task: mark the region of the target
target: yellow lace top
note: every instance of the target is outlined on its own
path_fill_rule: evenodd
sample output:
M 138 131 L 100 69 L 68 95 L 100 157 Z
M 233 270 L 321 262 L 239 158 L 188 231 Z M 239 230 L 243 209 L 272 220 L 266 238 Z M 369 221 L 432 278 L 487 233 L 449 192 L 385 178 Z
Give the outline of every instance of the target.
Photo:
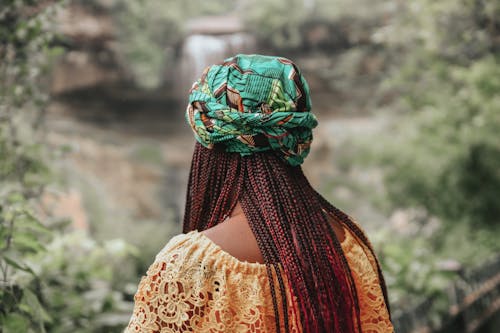
M 159 332 L 163 333 L 196 332 L 224 333 L 235 332 L 276 332 L 275 316 L 266 266 L 264 264 L 243 262 L 223 250 L 202 233 L 195 231 L 175 236 L 158 254 L 154 262 L 149 268 L 146 276 L 142 277 L 135 295 L 135 306 L 129 324 L 123 333 L 140 332 Z M 342 243 L 348 262 L 353 274 L 358 294 L 361 317 L 362 333 L 389 333 L 393 331 L 380 286 L 374 259 L 366 247 L 351 233 L 344 228 L 346 237 Z M 294 306 L 292 298 L 288 293 L 289 323 L 291 332 L 301 332 L 298 318 L 295 318 L 291 310 Z M 273 274 L 276 283 L 276 270 Z

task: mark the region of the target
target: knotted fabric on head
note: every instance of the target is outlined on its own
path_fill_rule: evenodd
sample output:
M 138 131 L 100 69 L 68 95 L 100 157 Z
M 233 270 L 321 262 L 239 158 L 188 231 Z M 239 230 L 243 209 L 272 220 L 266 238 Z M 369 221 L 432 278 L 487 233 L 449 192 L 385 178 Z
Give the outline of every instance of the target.
M 221 64 L 213 65 L 205 69 L 200 79 L 194 83 L 190 91 L 189 102 L 186 113 L 186 118 L 193 130 L 197 141 L 206 147 L 211 149 L 215 143 L 223 143 L 226 151 L 239 153 L 244 156 L 263 151 L 274 150 L 287 162 L 293 166 L 300 165 L 309 152 L 312 139 L 312 129 L 317 126 L 317 118 L 310 112 L 311 104 L 308 84 L 300 73 L 295 64 L 286 58 L 257 55 L 238 55 L 227 59 Z

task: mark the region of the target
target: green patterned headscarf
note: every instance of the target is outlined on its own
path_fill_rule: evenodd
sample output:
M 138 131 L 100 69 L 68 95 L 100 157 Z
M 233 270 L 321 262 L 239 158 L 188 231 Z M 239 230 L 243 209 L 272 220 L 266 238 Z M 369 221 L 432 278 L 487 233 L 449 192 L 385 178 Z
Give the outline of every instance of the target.
M 186 113 L 186 118 L 193 130 L 197 141 L 211 149 L 215 143 L 223 143 L 226 151 L 239 153 L 244 156 L 258 152 L 276 150 L 284 160 L 293 166 L 300 165 L 309 152 L 312 139 L 312 129 L 317 126 L 317 118 L 310 112 L 311 104 L 308 85 L 295 64 L 286 58 L 269 56 L 240 54 L 226 60 L 221 64 L 213 65 L 205 69 L 200 79 L 194 83 L 190 91 L 189 102 Z

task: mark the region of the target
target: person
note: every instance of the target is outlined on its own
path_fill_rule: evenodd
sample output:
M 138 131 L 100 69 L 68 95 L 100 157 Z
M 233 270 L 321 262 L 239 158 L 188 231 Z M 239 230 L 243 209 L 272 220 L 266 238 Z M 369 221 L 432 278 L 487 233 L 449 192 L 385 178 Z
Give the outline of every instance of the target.
M 239 54 L 206 69 L 190 91 L 186 117 L 196 139 L 188 184 L 183 233 L 172 238 L 160 252 L 141 280 L 134 298 L 135 306 L 126 332 L 329 332 L 341 333 L 362 332 L 393 332 L 385 284 L 378 260 L 365 234 L 354 220 L 331 204 L 312 187 L 302 170 L 301 164 L 309 152 L 312 140 L 312 130 L 318 123 L 312 111 L 308 84 L 295 64 L 284 57 Z

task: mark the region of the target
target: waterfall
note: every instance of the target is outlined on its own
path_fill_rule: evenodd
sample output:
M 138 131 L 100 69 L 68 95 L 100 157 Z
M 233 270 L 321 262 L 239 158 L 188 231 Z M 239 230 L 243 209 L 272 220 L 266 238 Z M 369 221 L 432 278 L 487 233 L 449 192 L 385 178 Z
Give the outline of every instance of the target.
M 255 38 L 250 34 L 243 32 L 225 34 L 204 34 L 198 33 L 188 36 L 183 43 L 181 51 L 180 65 L 177 70 L 179 79 L 176 84 L 177 95 L 182 99 L 186 98 L 187 92 L 195 80 L 197 80 L 205 68 L 212 64 L 221 62 L 223 59 L 239 53 L 254 53 L 256 47 Z

